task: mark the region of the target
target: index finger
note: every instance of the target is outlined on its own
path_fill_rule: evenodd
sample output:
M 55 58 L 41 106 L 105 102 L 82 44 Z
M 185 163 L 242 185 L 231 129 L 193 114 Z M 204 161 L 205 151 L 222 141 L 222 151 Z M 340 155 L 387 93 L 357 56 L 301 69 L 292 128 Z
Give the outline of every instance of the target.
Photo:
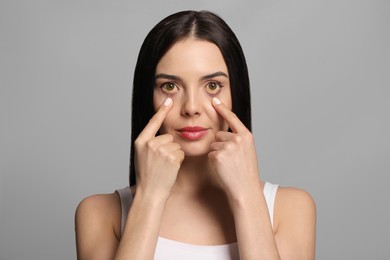
M 222 103 L 218 98 L 214 97 L 212 100 L 213 105 L 214 109 L 218 112 L 227 123 L 234 133 L 243 133 L 247 131 L 249 131 L 246 127 L 239 119 L 236 114 L 235 114 Z
M 166 116 L 170 110 L 172 106 L 172 100 L 171 98 L 167 98 L 159 108 L 158 110 L 149 121 L 148 123 L 139 135 L 138 138 L 140 140 L 149 140 L 155 136 L 160 128 Z

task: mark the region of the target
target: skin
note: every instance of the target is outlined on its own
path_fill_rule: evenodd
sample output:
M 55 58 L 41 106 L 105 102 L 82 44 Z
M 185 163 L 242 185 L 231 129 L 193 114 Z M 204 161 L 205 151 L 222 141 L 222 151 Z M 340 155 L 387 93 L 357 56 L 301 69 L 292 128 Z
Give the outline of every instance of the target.
M 212 43 L 191 38 L 187 38 L 175 44 L 161 59 L 156 70 L 156 82 L 154 90 L 154 105 L 156 113 L 135 141 L 135 164 L 137 175 L 137 186 L 132 188 L 134 198 L 122 237 L 120 233 L 121 208 L 119 199 L 116 193 L 88 197 L 81 202 L 76 212 L 76 236 L 78 259 L 153 259 L 158 236 L 191 244 L 214 245 L 238 242 L 241 259 L 315 259 L 315 224 L 316 220 L 315 205 L 309 194 L 300 189 L 279 187 L 275 200 L 274 223 L 272 227 L 262 189 L 264 184 L 260 179 L 253 136 L 231 110 L 231 97 L 228 71 L 218 47 Z M 197 141 L 183 139 L 178 130 L 185 126 L 195 126 L 207 128 L 207 134 Z M 227 132 L 229 126 L 232 132 Z

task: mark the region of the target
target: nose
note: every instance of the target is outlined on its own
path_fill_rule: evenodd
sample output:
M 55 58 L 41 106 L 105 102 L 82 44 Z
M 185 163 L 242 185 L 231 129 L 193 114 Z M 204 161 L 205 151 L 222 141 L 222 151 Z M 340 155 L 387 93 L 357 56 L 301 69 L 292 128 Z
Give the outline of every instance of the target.
M 201 98 L 199 97 L 199 93 L 197 93 L 197 91 L 193 89 L 189 89 L 185 94 L 182 105 L 181 112 L 182 115 L 188 117 L 198 116 L 200 115 L 202 111 Z

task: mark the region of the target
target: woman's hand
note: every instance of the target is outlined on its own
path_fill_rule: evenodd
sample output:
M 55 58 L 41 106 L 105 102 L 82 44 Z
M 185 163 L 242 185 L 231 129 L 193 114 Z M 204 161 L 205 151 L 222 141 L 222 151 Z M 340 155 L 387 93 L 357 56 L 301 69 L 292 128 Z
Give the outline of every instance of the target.
M 241 200 L 252 196 L 260 191 L 260 181 L 258 171 L 258 167 L 254 141 L 252 134 L 238 118 L 235 114 L 231 111 L 218 99 L 214 98 L 212 103 L 214 108 L 227 123 L 232 131 L 230 132 L 221 131 L 216 133 L 215 141 L 210 146 L 211 151 L 209 152 L 208 156 L 220 180 L 222 185 L 230 199 L 234 199 Z
M 164 102 L 134 142 L 135 146 L 135 166 L 137 182 L 137 194 L 140 190 L 143 194 L 156 195 L 160 198 L 168 198 L 172 187 L 176 179 L 178 171 L 184 158 L 184 153 L 178 143 L 173 142 L 173 138 L 172 135 L 167 134 L 156 136 L 156 134 L 160 128 L 165 118 L 172 106 L 172 99 L 168 98 Z

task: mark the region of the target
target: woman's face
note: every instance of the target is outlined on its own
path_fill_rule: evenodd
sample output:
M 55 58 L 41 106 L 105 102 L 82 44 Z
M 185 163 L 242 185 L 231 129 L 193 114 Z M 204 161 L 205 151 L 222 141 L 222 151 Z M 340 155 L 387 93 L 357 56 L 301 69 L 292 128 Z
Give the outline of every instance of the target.
M 173 101 L 173 106 L 167 115 L 159 131 L 160 134 L 171 134 L 176 142 L 180 145 L 186 156 L 196 156 L 203 155 L 208 153 L 210 144 L 215 140 L 215 134 L 219 131 L 228 131 L 228 125 L 214 109 L 211 102 L 213 97 L 219 98 L 227 107 L 231 109 L 232 105 L 228 71 L 222 55 L 218 47 L 214 44 L 210 42 L 191 38 L 187 38 L 178 42 L 172 46 L 159 62 L 156 69 L 154 92 L 153 100 L 155 111 L 169 96 Z

